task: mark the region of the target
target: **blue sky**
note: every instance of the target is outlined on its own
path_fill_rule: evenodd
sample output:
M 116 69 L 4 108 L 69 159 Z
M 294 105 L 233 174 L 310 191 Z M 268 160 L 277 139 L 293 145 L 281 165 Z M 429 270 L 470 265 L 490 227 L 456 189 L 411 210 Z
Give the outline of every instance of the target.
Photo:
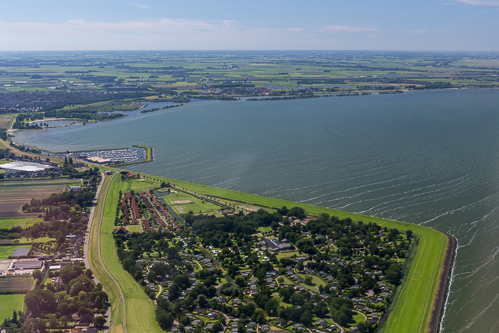
M 111 0 L 56 0 L 50 1 L 0 0 L 0 51 L 21 50 L 365 50 L 408 50 L 499 51 L 499 0 L 306 0 L 265 0 L 236 1 L 214 0 L 178 0 L 174 1 L 164 0 L 117 1 Z

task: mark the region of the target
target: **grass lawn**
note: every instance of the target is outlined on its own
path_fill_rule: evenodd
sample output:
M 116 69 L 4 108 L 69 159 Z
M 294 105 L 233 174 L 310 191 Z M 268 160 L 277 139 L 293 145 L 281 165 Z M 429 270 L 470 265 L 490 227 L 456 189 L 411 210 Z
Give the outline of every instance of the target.
M 283 280 L 284 279 L 283 283 L 279 283 L 282 285 L 294 285 L 295 283 L 287 277 L 286 276 L 282 276 Z
M 297 257 L 301 256 L 298 251 L 292 251 L 290 252 L 285 252 L 279 253 L 276 255 L 277 259 L 285 258 L 289 258 L 293 256 L 294 255 L 298 256 Z
M 153 189 L 159 187 L 158 183 L 153 181 L 141 178 L 142 179 L 135 179 L 124 181 L 122 181 L 121 185 L 121 189 L 123 193 L 133 190 L 136 192 L 147 192 L 150 190 L 148 189 Z
M 43 219 L 34 217 L 35 218 L 0 218 L 0 229 L 9 229 L 17 225 L 23 227 L 27 227 L 32 225 L 38 222 L 43 222 Z
M 130 225 L 129 227 L 128 225 L 128 230 L 131 232 L 136 232 L 140 233 L 141 232 L 140 227 L 141 226 L 135 225 Z
M 22 237 L 24 238 L 19 238 L 19 243 L 43 243 L 51 241 L 55 241 L 55 238 L 45 237 L 41 237 L 34 239 L 30 239 L 26 238 Z
M 314 285 L 308 285 L 304 283 L 300 283 L 300 285 L 310 290 L 314 291 L 318 291 L 320 285 L 325 286 L 326 284 L 322 279 L 316 276 L 312 275 L 309 275 L 312 277 L 312 281 Z M 303 279 L 305 279 L 306 275 L 304 274 L 297 274 Z
M 10 294 L 8 295 L 0 295 L 0 322 L 3 322 L 3 320 L 8 318 L 12 318 L 14 310 L 18 311 L 23 310 L 24 300 L 25 294 Z
M 13 253 L 16 248 L 31 248 L 31 246 L 27 245 L 15 246 L 17 245 L 9 245 L 7 246 L 0 246 L 0 259 L 7 259 Z
M 365 321 L 365 319 L 364 315 L 363 315 L 359 313 L 354 312 L 353 319 L 356 322 L 354 323 L 350 323 L 353 325 L 360 323 Z
M 189 194 L 180 191 L 175 193 L 174 193 L 163 196 L 163 198 L 168 204 L 171 207 L 179 214 L 186 213 L 192 210 L 194 214 L 201 213 L 211 213 L 219 210 L 221 208 L 214 204 L 204 201 L 193 196 Z

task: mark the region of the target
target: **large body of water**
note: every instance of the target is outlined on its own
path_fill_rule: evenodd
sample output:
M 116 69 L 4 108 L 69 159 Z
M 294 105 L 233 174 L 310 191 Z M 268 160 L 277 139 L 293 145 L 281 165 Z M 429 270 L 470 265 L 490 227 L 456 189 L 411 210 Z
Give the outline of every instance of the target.
M 459 244 L 453 281 L 443 323 L 443 332 L 499 332 L 499 157 L 499 90 L 447 90 L 388 95 L 259 102 L 227 102 L 205 101 L 190 103 L 182 107 L 146 114 L 132 113 L 126 118 L 81 126 L 62 127 L 45 131 L 24 131 L 16 133 L 15 142 L 31 144 L 54 151 L 109 148 L 137 144 L 153 146 L 155 153 L 155 162 L 133 166 L 136 171 L 215 186 L 436 227 L 457 236 Z

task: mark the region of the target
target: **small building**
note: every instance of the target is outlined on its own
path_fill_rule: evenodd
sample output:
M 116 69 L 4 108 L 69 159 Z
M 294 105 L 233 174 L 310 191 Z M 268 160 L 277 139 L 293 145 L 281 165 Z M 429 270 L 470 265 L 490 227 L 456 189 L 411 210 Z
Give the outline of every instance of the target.
M 113 234 L 117 235 L 120 234 L 124 235 L 128 235 L 129 231 L 124 228 L 121 225 L 119 228 L 113 231 Z

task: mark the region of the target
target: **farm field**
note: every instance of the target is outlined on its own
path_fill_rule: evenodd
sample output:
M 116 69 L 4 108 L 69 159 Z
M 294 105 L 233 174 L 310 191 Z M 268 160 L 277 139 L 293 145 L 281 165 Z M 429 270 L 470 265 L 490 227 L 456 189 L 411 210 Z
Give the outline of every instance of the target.
M 28 243 L 43 243 L 51 241 L 55 241 L 55 238 L 45 237 L 41 237 L 32 239 L 28 238 L 23 237 L 19 238 L 19 244 Z
M 67 179 L 54 179 L 56 180 L 18 181 L 5 181 L 0 183 L 0 218 L 8 218 L 31 217 L 37 216 L 37 213 L 29 214 L 24 214 L 20 212 L 22 205 L 27 202 L 31 201 L 32 198 L 45 198 L 54 193 L 60 193 L 63 188 L 68 181 Z
M 10 294 L 8 295 L 0 295 L 0 322 L 8 318 L 12 318 L 14 309 L 16 311 L 23 311 L 24 301 L 25 294 Z
M 27 245 L 18 245 L 20 246 L 12 245 L 8 245 L 4 246 L 0 246 L 0 259 L 8 259 L 8 257 L 12 255 L 12 254 L 16 248 L 31 248 L 31 246 Z
M 30 276 L 9 276 L 7 277 L 0 277 L 0 290 L 5 291 L 20 291 L 31 290 L 34 284 L 34 279 Z
M 0 129 L 4 128 L 8 128 L 10 124 L 12 118 L 13 119 L 16 115 L 14 114 L 4 114 L 0 115 Z
M 32 217 L 34 218 L 0 218 L 0 228 L 4 228 L 7 229 L 12 228 L 12 227 L 17 225 L 24 228 L 32 225 L 39 222 L 43 222 L 43 220 L 44 219 Z

